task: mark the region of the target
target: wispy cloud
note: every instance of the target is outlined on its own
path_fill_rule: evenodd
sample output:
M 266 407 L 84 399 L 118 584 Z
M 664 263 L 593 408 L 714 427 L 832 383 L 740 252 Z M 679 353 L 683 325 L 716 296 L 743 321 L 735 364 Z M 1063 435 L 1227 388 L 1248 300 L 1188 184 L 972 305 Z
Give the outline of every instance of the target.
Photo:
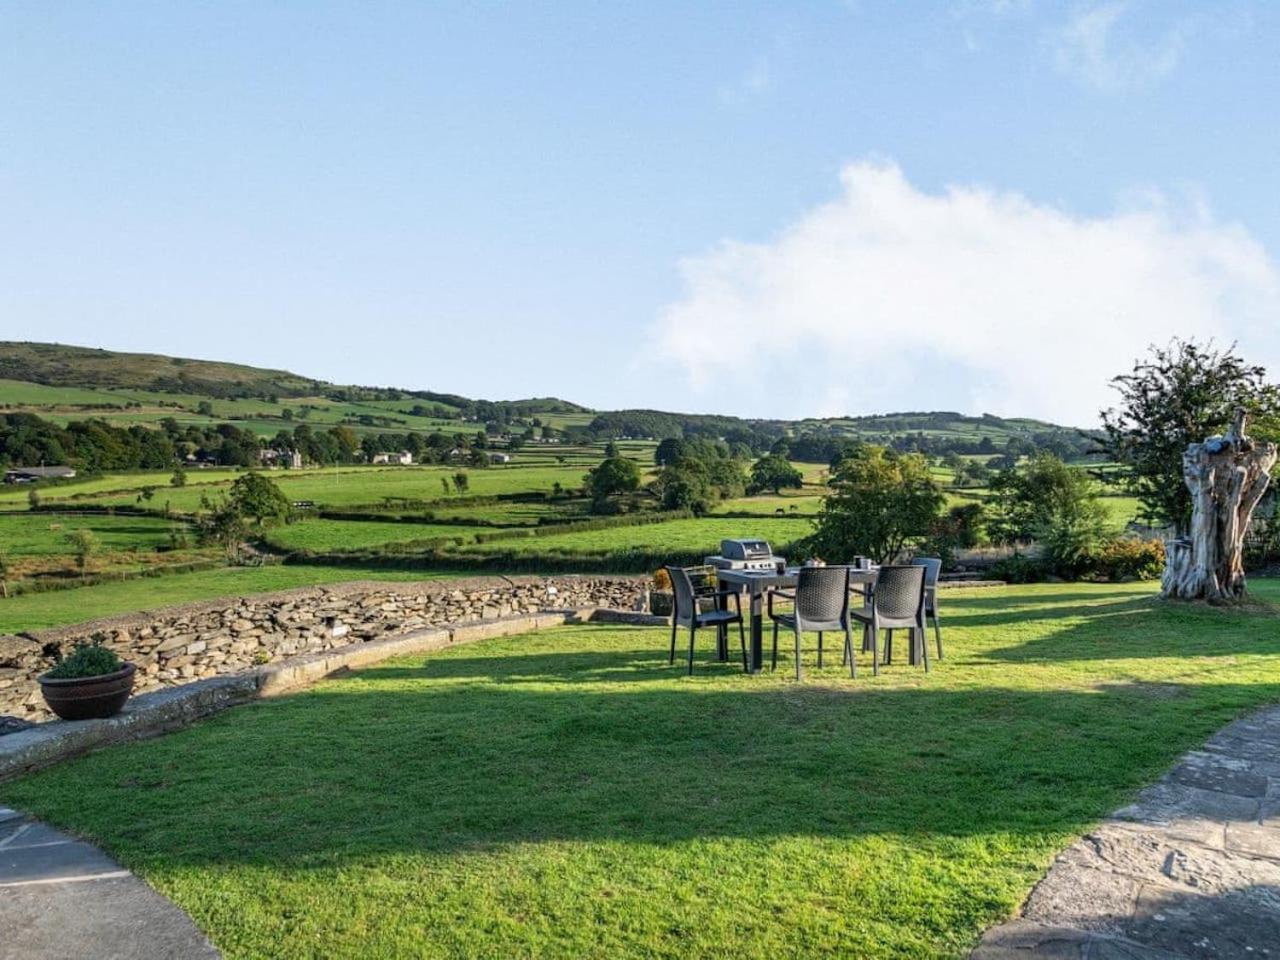
M 733 384 L 735 405 L 765 416 L 945 408 L 1031 415 L 1087 426 L 1111 399 L 1107 380 L 1153 343 L 1177 334 L 1238 340 L 1251 360 L 1280 366 L 1280 272 L 1257 241 L 1241 228 L 1216 222 L 1205 206 L 1180 204 L 1159 194 L 1128 197 L 1122 211 L 1088 219 L 1014 194 L 964 186 L 929 195 L 909 183 L 896 165 L 858 162 L 842 171 L 842 196 L 803 215 L 771 243 L 726 242 L 681 264 L 685 294 L 661 313 L 652 332 L 665 361 L 683 369 L 692 388 L 710 402 Z M 744 382 L 769 388 L 738 392 Z
M 1083 8 L 1070 18 L 1052 37 L 1052 47 L 1056 66 L 1062 73 L 1101 91 L 1110 92 L 1148 88 L 1171 73 L 1177 66 L 1182 55 L 1190 25 L 1188 20 L 1180 19 L 1151 36 L 1143 36 L 1140 23 L 1127 0 L 1117 0 Z
M 747 71 L 733 81 L 721 84 L 717 89 L 717 99 L 726 106 L 736 106 L 746 102 L 762 94 L 771 87 L 772 77 L 770 62 L 767 58 L 761 57 L 755 61 Z

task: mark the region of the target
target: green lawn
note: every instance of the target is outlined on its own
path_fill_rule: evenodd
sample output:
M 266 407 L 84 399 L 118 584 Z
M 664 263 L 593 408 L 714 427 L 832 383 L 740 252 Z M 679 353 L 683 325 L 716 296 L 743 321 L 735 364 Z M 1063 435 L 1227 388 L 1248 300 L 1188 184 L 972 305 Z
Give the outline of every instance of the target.
M 228 957 L 963 957 L 984 927 L 1012 913 L 1058 851 L 1166 768 L 1177 756 L 1240 712 L 1280 698 L 1280 636 L 1275 615 L 1161 604 L 1149 584 L 1094 586 L 1066 584 L 947 594 L 943 608 L 949 656 L 928 675 L 903 663 L 851 681 L 835 662 L 796 684 L 787 668 L 757 678 L 712 661 L 704 644 L 693 678 L 666 664 L 664 629 L 582 626 L 480 643 L 364 669 L 297 695 L 239 708 L 176 735 L 112 748 L 0 788 L 0 799 L 96 840 L 188 911 Z
M 389 570 L 377 568 L 273 565 L 261 567 L 225 567 L 195 572 L 100 584 L 72 589 L 18 595 L 0 600 L 0 635 L 78 623 L 90 618 L 104 617 L 180 603 L 355 580 L 416 581 L 450 575 L 441 571 Z

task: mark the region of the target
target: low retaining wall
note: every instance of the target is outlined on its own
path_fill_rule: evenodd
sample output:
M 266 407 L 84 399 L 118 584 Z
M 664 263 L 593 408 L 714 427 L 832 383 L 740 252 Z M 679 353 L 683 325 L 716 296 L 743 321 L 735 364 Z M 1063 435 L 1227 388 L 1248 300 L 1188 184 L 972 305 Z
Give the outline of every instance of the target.
M 247 671 L 282 659 L 414 633 L 429 627 L 572 609 L 607 607 L 627 610 L 640 608 L 646 595 L 646 577 L 524 576 L 394 583 L 364 581 L 190 604 L 0 638 L 0 712 L 29 720 L 49 719 L 36 679 L 56 662 L 57 655 L 100 633 L 104 644 L 138 666 L 135 691 L 139 693 Z

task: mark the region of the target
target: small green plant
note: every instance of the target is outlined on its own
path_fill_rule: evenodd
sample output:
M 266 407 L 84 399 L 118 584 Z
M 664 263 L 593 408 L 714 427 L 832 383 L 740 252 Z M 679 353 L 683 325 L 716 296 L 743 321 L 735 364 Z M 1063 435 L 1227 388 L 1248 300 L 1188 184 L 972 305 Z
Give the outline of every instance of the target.
M 102 634 L 95 634 L 88 643 L 77 644 L 73 652 L 54 666 L 46 675 L 49 679 L 73 679 L 94 677 L 108 675 L 119 671 L 122 667 L 122 662 L 116 653 L 102 645 Z
M 265 650 L 260 649 L 253 654 L 252 661 L 255 665 L 263 665 L 269 662 L 271 658 L 270 654 Z

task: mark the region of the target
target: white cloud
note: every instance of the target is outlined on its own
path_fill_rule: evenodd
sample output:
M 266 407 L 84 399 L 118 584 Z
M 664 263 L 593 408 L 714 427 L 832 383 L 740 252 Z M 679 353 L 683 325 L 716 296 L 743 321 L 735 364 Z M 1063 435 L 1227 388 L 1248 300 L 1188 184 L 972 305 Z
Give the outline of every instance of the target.
M 771 86 L 772 78 L 769 59 L 759 57 L 743 75 L 733 82 L 721 84 L 717 90 L 717 97 L 724 106 L 738 106 L 763 94 Z
M 1130 4 L 1125 0 L 1090 6 L 1078 12 L 1053 37 L 1056 67 L 1062 72 L 1100 90 L 1110 92 L 1149 87 L 1173 71 L 1180 60 L 1189 24 L 1185 19 L 1178 21 L 1156 37 L 1143 40 L 1130 35 L 1124 36 L 1126 26 L 1132 26 L 1133 18 L 1128 16 Z
M 1240 227 L 1217 223 L 1197 204 L 1184 213 L 1164 197 L 1133 201 L 1114 215 L 1086 219 L 1020 196 L 961 186 L 933 196 L 914 188 L 892 163 L 857 163 L 842 171 L 842 196 L 805 214 L 771 243 L 723 242 L 711 251 L 680 263 L 686 293 L 660 314 L 652 329 L 663 360 L 682 368 L 701 407 L 770 417 L 937 408 L 1039 417 L 1085 426 L 1112 400 L 1108 380 L 1154 343 L 1179 334 L 1238 341 L 1247 358 L 1276 368 L 1280 361 L 1280 273 L 1257 242 Z

